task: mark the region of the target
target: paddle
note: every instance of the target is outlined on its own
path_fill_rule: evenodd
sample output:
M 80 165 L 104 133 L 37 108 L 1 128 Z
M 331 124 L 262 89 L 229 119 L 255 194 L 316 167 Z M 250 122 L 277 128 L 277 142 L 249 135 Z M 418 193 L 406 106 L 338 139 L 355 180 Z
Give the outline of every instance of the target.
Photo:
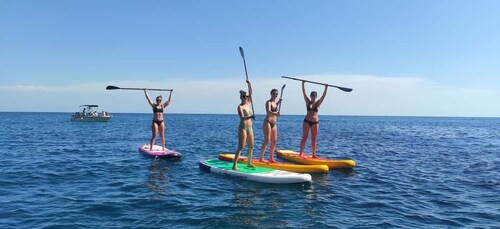
M 332 87 L 334 87 L 346 92 L 350 92 L 354 89 L 349 88 L 341 87 L 333 85 L 327 84 L 325 84 L 317 82 L 306 80 L 290 77 L 284 76 L 281 77 L 284 78 L 291 79 L 293 80 L 302 81 L 310 83 L 322 85 L 326 85 Z
M 280 101 L 282 98 L 283 92 L 286 85 L 285 83 L 281 88 Z M 281 102 L 280 102 L 278 110 L 280 113 L 281 109 Z
M 147 88 L 122 88 L 115 86 L 110 85 L 106 87 L 106 90 L 115 90 L 119 89 L 124 90 L 144 90 Z M 148 88 L 147 90 L 154 91 L 173 91 L 173 89 L 152 89 Z
M 248 82 L 248 75 L 247 71 L 246 62 L 243 49 L 242 47 L 239 47 L 239 50 L 244 62 L 244 66 L 245 70 L 246 79 Z M 250 96 L 250 101 L 252 110 L 252 114 L 255 115 L 254 111 L 253 100 L 252 102 L 252 97 Z M 249 94 L 250 95 L 250 91 Z

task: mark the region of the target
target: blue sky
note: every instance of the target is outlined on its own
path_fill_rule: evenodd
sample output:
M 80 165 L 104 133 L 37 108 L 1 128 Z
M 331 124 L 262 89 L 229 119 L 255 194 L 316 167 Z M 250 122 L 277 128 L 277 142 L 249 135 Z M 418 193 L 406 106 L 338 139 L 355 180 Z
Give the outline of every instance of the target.
M 500 67 L 500 1 L 210 1 L 18 1 L 2 0 L 0 6 L 0 111 L 74 111 L 79 104 L 97 103 L 110 112 L 150 112 L 142 93 L 132 91 L 105 91 L 104 86 L 174 88 L 174 101 L 169 112 L 180 113 L 234 113 L 239 100 L 237 91 L 245 87 L 243 66 L 238 47 L 242 46 L 245 50 L 250 79 L 254 82 L 256 113 L 264 113 L 263 105 L 271 89 L 287 84 L 284 97 L 289 114 L 305 114 L 299 83 L 280 79 L 282 74 L 354 88 L 349 94 L 338 90 L 330 90 L 321 114 L 363 115 L 482 116 L 500 117 Z M 308 89 L 323 90 L 309 84 Z

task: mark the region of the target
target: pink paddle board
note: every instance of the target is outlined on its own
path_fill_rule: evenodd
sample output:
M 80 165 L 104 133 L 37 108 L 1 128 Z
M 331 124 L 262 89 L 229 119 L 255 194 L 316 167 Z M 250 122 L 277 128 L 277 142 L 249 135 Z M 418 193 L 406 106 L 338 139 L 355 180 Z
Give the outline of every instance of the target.
M 165 149 L 165 151 L 163 151 L 161 146 L 157 145 L 153 145 L 152 151 L 149 144 L 144 144 L 139 147 L 139 151 L 148 156 L 156 158 L 173 159 L 180 159 L 182 155 L 178 152 L 169 149 Z

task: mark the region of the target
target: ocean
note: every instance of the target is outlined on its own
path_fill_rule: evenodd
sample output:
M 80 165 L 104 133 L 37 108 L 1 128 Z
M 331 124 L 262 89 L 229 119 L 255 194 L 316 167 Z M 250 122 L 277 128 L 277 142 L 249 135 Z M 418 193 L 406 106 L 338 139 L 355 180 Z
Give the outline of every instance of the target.
M 219 152 L 234 152 L 237 147 L 238 115 L 165 114 L 167 147 L 183 154 L 182 161 L 157 160 L 140 154 L 137 147 L 150 141 L 152 114 L 116 114 L 108 123 L 83 123 L 70 121 L 70 113 L 30 113 L 0 112 L 0 228 L 237 228 L 413 228 L 500 227 L 500 118 L 392 117 L 340 116 L 320 115 L 317 154 L 322 157 L 351 158 L 358 164 L 353 170 L 333 170 L 326 174 L 312 174 L 313 182 L 309 184 L 262 184 L 204 172 L 199 169 L 197 161 L 216 158 Z M 278 149 L 299 149 L 303 116 L 284 115 L 278 119 Z M 254 155 L 258 155 L 262 141 L 262 116 L 257 116 L 254 126 L 256 145 Z M 310 152 L 309 140 L 305 151 Z

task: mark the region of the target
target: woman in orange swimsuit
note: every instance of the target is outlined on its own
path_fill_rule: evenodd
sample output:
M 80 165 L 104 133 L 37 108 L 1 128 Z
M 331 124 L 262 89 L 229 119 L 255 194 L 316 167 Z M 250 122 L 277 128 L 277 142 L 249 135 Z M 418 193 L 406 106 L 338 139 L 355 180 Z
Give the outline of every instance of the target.
M 173 90 L 170 93 L 168 100 L 162 104 L 162 97 L 161 95 L 156 97 L 156 103 L 153 102 L 149 96 L 147 92 L 147 89 L 144 89 L 144 93 L 149 103 L 153 110 L 153 118 L 151 126 L 152 130 L 152 137 L 150 141 L 150 146 L 152 151 L 158 131 L 160 134 L 161 142 L 163 151 L 165 151 L 165 139 L 164 130 L 165 128 L 163 112 L 166 107 L 170 104 Z
M 277 142 L 277 125 L 276 127 L 277 118 L 280 114 L 278 107 L 282 100 L 280 99 L 277 103 L 276 101 L 278 94 L 278 89 L 272 89 L 270 95 L 271 93 L 271 97 L 266 103 L 266 117 L 263 122 L 264 141 L 261 148 L 261 152 L 259 161 L 262 162 L 264 161 L 264 155 L 268 144 L 271 140 L 269 163 L 274 163 L 274 157 L 273 157 L 275 149 Z
M 303 156 L 305 144 L 308 137 L 309 131 L 311 132 L 311 141 L 312 157 L 316 159 L 316 141 L 319 125 L 318 110 L 324 99 L 327 93 L 328 85 L 325 84 L 325 88 L 323 93 L 320 99 L 316 101 L 317 95 L 317 91 L 312 91 L 310 95 L 310 100 L 307 96 L 305 89 L 305 83 L 306 82 L 302 81 L 302 87 L 303 95 L 306 105 L 307 113 L 303 123 L 303 134 L 300 147 L 300 152 L 299 156 Z

